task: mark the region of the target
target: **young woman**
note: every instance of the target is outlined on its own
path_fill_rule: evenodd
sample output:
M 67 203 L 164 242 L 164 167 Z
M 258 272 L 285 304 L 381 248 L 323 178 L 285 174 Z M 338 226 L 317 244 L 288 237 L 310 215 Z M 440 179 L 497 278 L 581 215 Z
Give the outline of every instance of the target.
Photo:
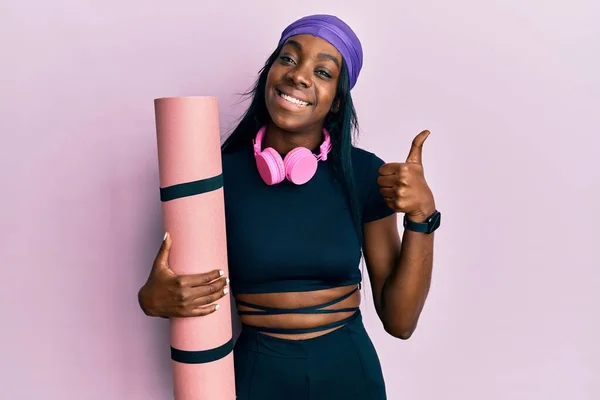
M 333 399 L 373 400 L 386 399 L 385 385 L 378 357 L 362 322 L 360 312 L 361 254 L 371 281 L 375 307 L 386 331 L 397 338 L 408 339 L 415 330 L 429 289 L 433 254 L 433 231 L 439 226 L 440 216 L 422 171 L 421 148 L 429 132 L 425 130 L 415 137 L 405 162 L 385 164 L 377 155 L 354 146 L 351 137 L 358 126 L 350 92 L 356 83 L 363 62 L 361 44 L 352 30 L 336 16 L 316 15 L 300 18 L 284 30 L 277 48 L 268 59 L 253 90 L 253 100 L 236 129 L 222 146 L 229 268 L 230 277 L 220 276 L 219 272 L 177 277 L 167 264 L 172 239 L 166 234 L 147 282 L 139 291 L 140 306 L 147 315 L 167 317 L 203 316 L 218 310 L 218 300 L 232 290 L 243 327 L 234 349 L 237 399 Z M 397 226 L 397 213 L 404 213 L 404 234 L 401 242 Z

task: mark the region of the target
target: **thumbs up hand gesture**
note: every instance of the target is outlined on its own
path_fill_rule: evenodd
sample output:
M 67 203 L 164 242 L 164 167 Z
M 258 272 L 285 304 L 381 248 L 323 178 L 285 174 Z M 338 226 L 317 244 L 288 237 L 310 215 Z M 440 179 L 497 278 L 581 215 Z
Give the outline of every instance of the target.
M 390 208 L 399 213 L 404 213 L 412 220 L 416 222 L 424 222 L 435 210 L 435 203 L 433 195 L 425 179 L 422 162 L 422 147 L 430 132 L 426 130 L 418 134 L 414 139 L 405 163 L 388 163 L 381 166 L 379 170 L 378 183 L 380 187 L 380 192 Z

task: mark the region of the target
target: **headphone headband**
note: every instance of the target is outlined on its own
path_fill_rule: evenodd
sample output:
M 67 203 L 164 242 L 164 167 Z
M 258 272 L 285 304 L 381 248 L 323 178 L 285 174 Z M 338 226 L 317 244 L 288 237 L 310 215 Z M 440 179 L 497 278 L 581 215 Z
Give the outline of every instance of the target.
M 323 128 L 324 139 L 319 148 L 320 152 L 316 159 L 326 161 L 327 160 L 327 156 L 331 149 L 331 137 L 327 129 Z M 262 150 L 262 143 L 267 127 L 263 125 L 259 130 L 253 142 L 254 153 L 255 155 L 259 154 Z

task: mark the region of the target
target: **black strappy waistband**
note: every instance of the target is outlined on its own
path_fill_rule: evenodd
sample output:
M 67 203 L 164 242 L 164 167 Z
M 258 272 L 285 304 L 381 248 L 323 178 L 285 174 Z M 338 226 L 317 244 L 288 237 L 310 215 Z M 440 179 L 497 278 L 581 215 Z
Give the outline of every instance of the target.
M 353 312 L 352 316 L 327 324 L 311 328 L 283 328 L 263 327 L 245 324 L 243 325 L 260 332 L 271 333 L 292 334 L 296 334 L 316 332 L 333 328 L 344 325 L 354 319 L 357 315 L 358 307 L 351 307 L 335 309 L 323 309 L 343 301 L 348 298 L 361 288 L 360 283 L 356 288 L 340 297 L 329 302 L 313 306 L 293 309 L 288 309 L 262 306 L 239 300 L 235 301 L 239 305 L 256 309 L 257 310 L 238 310 L 238 315 L 272 315 L 295 314 L 329 314 L 345 312 Z

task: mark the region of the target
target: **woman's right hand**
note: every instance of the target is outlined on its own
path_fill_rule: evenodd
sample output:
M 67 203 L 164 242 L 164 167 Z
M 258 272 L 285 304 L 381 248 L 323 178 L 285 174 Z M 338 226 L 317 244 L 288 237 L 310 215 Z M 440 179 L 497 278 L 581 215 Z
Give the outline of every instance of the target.
M 170 235 L 166 234 L 159 251 L 155 259 L 147 281 L 138 292 L 138 299 L 140 306 L 146 315 L 150 316 L 171 317 L 191 317 L 204 316 L 216 311 L 220 305 L 214 303 L 228 293 L 227 285 L 229 281 L 220 270 L 215 270 L 205 273 L 190 275 L 176 275 L 169 266 L 169 254 L 172 243 Z

